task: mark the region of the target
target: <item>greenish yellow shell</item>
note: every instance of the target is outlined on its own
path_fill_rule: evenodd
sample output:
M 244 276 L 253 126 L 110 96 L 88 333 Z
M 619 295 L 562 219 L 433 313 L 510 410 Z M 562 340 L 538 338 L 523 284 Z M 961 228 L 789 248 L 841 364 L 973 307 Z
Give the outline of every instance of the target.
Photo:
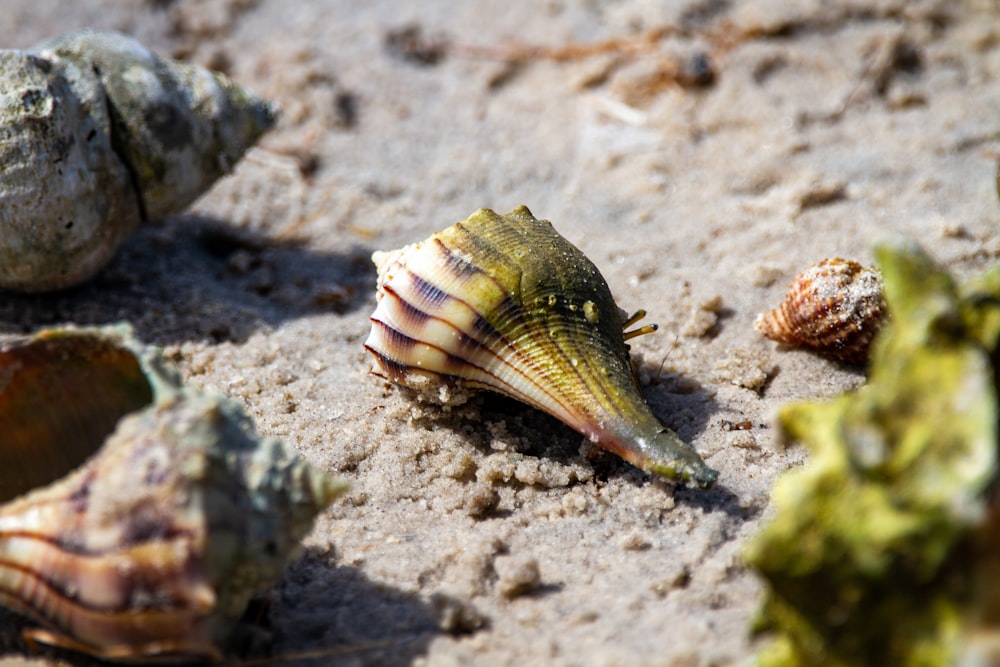
M 375 356 L 375 374 L 433 394 L 443 383 L 504 393 L 557 417 L 596 443 L 648 472 L 705 487 L 713 485 L 717 476 L 688 445 L 657 421 L 640 395 L 623 333 L 624 321 L 607 284 L 594 264 L 546 221 L 538 220 L 523 206 L 504 216 L 485 209 L 425 240 L 393 252 L 377 252 L 373 257 L 378 269 L 378 306 L 372 317 L 372 331 L 364 346 Z

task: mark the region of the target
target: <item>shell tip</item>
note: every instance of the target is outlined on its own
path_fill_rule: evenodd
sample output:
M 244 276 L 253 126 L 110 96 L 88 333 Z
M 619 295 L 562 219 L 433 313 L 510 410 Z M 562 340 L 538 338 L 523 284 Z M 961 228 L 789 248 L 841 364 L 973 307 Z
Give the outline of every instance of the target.
M 234 82 L 224 75 L 215 73 L 217 81 L 227 97 L 230 105 L 228 115 L 207 118 L 215 123 L 231 123 L 232 130 L 220 132 L 226 154 L 231 155 L 237 160 L 266 133 L 274 127 L 280 115 L 280 107 L 275 103 Z
M 717 481 L 719 473 L 707 465 L 694 449 L 673 432 L 666 428 L 658 432 L 644 453 L 645 460 L 638 465 L 646 471 L 669 480 L 688 483 L 703 489 L 711 488 Z
M 707 466 L 702 465 L 697 469 L 692 471 L 691 476 L 691 480 L 700 488 L 706 489 L 714 487 L 717 481 L 719 475 L 718 471 Z
M 646 471 L 668 480 L 690 484 L 701 489 L 708 489 L 713 487 L 717 481 L 720 472 L 700 462 L 693 464 L 685 461 L 678 466 L 672 463 L 662 463 L 658 462 L 645 466 Z
M 773 311 L 769 311 L 758 314 L 754 321 L 753 326 L 757 332 L 766 337 L 771 338 L 774 334 Z

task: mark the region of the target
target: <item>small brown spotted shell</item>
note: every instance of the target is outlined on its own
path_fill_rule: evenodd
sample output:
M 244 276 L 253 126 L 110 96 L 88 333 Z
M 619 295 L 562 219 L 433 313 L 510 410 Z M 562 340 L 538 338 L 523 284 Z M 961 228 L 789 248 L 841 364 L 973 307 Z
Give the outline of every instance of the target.
M 766 337 L 788 346 L 803 347 L 831 359 L 852 364 L 862 364 L 867 361 L 869 345 L 885 320 L 886 308 L 882 292 L 882 279 L 877 269 L 865 267 L 854 261 L 837 258 L 823 260 L 799 274 L 795 279 L 780 306 L 759 316 L 755 322 L 755 328 Z

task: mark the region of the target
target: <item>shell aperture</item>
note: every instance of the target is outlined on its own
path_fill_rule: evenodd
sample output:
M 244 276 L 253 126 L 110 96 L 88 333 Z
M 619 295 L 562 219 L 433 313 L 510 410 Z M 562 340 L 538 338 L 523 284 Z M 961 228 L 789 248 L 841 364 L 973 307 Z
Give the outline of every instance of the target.
M 505 216 L 484 208 L 426 240 L 392 252 L 376 252 L 372 257 L 378 269 L 377 307 L 371 318 L 373 328 L 364 346 L 375 356 L 374 374 L 432 395 L 443 383 L 495 391 L 531 405 L 563 421 L 595 443 L 648 472 L 703 487 L 711 486 L 717 477 L 690 446 L 657 421 L 638 391 L 622 329 L 625 322 L 600 271 L 583 253 L 556 232 L 550 222 L 537 220 L 523 205 Z

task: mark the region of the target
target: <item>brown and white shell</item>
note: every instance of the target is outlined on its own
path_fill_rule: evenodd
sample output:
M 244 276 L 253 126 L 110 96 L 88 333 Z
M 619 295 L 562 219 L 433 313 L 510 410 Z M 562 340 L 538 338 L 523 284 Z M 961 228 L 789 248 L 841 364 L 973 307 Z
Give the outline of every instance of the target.
M 184 386 L 154 349 L 140 347 L 125 328 L 57 329 L 0 347 L 0 547 L 0 604 L 38 624 L 24 632 L 27 639 L 123 663 L 217 661 L 252 593 L 275 583 L 314 519 L 346 486 L 307 464 L 279 441 L 258 436 L 239 402 Z
M 870 344 L 881 327 L 886 316 L 886 306 L 883 296 L 881 276 L 877 269 L 862 266 L 857 262 L 840 258 L 828 258 L 810 267 L 795 278 L 780 306 L 759 316 L 755 322 L 755 328 L 766 337 L 788 346 L 805 348 L 831 359 L 851 364 L 865 364 L 868 358 Z

